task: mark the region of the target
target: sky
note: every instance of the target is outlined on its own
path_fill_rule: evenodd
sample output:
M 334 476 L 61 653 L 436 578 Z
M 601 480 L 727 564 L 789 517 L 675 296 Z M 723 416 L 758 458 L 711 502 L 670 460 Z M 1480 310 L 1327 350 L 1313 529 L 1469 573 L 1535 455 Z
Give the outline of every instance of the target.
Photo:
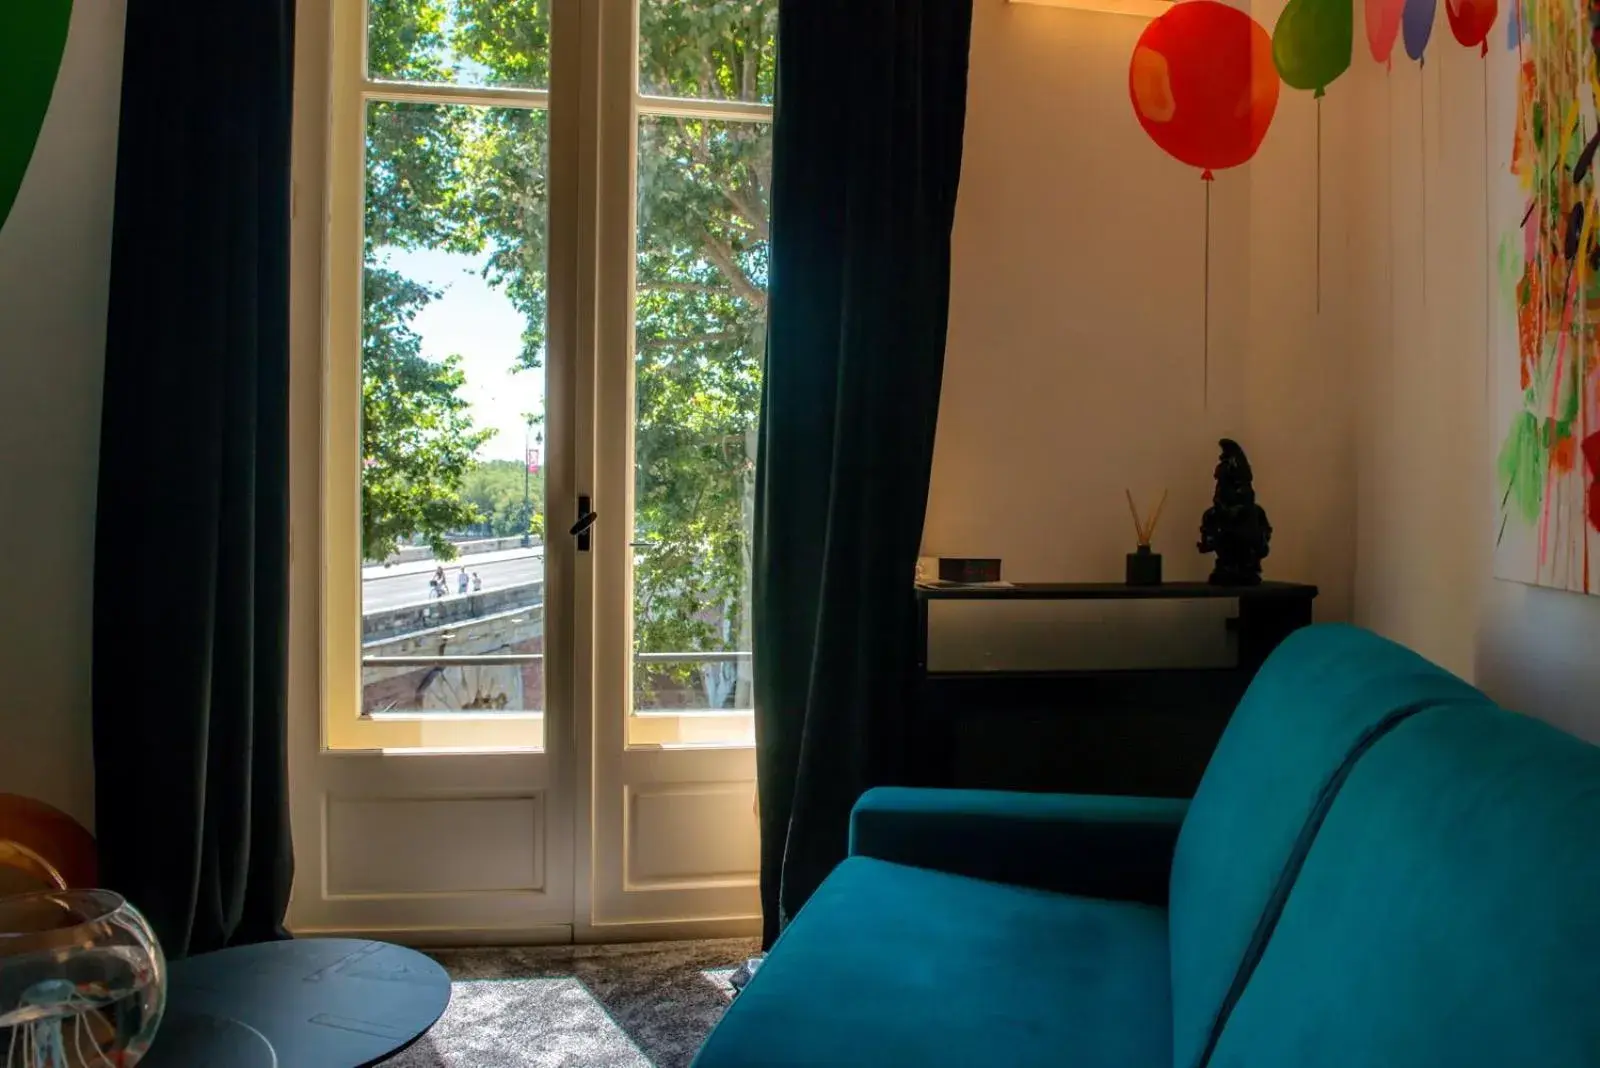
M 543 371 L 514 370 L 522 343 L 523 318 L 510 301 L 481 278 L 487 256 L 423 250 L 409 251 L 389 249 L 380 253 L 386 264 L 411 279 L 443 293 L 418 314 L 412 326 L 422 338 L 423 354 L 433 359 L 459 354 L 467 381 L 461 395 L 469 402 L 475 425 L 498 431 L 480 450 L 479 459 L 522 459 L 526 426 L 525 413 L 543 413 L 544 379 Z

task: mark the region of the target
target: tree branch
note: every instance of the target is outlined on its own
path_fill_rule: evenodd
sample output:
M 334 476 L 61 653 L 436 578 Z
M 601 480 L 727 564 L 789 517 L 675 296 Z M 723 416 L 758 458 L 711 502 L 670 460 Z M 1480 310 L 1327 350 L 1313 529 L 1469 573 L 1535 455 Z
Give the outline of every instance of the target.
M 636 345 L 636 351 L 675 346 L 699 344 L 719 341 L 744 339 L 745 335 L 742 331 L 728 330 L 726 331 L 710 331 L 694 335 L 653 338 L 646 339 Z
M 690 282 L 639 282 L 637 288 L 642 291 L 673 292 L 707 294 L 730 294 L 734 292 L 733 287 Z
M 765 212 L 758 211 L 743 189 L 736 189 L 732 187 L 723 187 L 722 192 L 741 217 L 751 225 L 761 240 L 765 241 L 769 239 L 768 219 Z
M 749 201 L 744 189 L 718 182 L 718 187 L 728 202 L 764 242 L 769 236 L 767 212 L 756 209 L 759 202 L 759 190 L 756 202 Z M 715 167 L 705 140 L 708 124 L 702 122 L 700 139 L 692 136 L 684 118 L 678 118 L 676 122 L 683 137 L 697 163 L 706 168 L 707 172 L 714 173 Z
M 705 255 L 723 274 L 737 294 L 757 307 L 765 308 L 766 294 L 751 282 L 739 265 L 730 245 L 707 231 L 702 238 Z

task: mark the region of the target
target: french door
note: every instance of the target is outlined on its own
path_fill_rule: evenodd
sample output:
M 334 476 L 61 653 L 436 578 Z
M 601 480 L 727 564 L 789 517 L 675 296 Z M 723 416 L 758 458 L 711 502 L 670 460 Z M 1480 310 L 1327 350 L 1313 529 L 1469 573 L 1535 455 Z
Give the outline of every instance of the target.
M 593 926 L 644 924 L 734 926 L 759 923 L 749 616 L 756 435 L 764 351 L 776 0 L 603 0 L 599 48 L 597 294 L 595 485 L 624 521 L 601 525 L 595 582 L 594 782 L 585 793 L 594 846 L 585 883 Z
M 303 0 L 296 133 L 294 543 L 318 548 L 296 554 L 291 688 L 308 711 L 291 732 L 298 877 L 290 925 L 303 932 L 370 932 L 413 942 L 624 938 L 752 930 L 757 908 L 748 610 L 753 461 L 764 327 L 774 1 L 761 0 Z

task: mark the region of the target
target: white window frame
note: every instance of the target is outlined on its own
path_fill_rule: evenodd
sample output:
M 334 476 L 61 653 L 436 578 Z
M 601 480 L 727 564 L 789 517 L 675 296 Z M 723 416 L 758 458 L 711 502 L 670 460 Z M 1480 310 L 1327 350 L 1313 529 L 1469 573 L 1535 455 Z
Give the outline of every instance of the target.
M 657 116 L 772 124 L 773 104 L 670 97 L 643 93 L 640 82 L 639 0 L 599 0 L 606 17 L 630 28 L 628 33 L 611 33 L 600 44 L 606 50 L 601 98 L 609 103 L 600 118 L 604 150 L 601 191 L 601 307 L 597 385 L 602 412 L 625 413 L 626 434 L 606 436 L 596 445 L 601 488 L 607 498 L 626 502 L 625 522 L 612 524 L 599 534 L 595 617 L 600 622 L 597 667 L 603 674 L 596 681 L 597 741 L 603 749 L 754 748 L 754 710 L 635 710 L 632 705 L 633 672 L 640 659 L 632 652 L 634 623 L 632 542 L 635 511 L 635 306 L 637 291 L 638 130 L 641 119 Z M 608 665 L 624 665 L 624 670 L 604 672 Z
M 297 187 L 325 184 L 316 444 L 301 433 L 300 457 L 314 456 L 317 473 L 316 676 L 322 748 L 334 750 L 528 751 L 546 748 L 547 714 L 558 707 L 571 716 L 593 695 L 600 720 L 616 719 L 626 748 L 747 747 L 754 745 L 752 712 L 632 710 L 632 558 L 634 423 L 634 316 L 637 221 L 637 135 L 642 117 L 668 116 L 737 122 L 772 122 L 772 104 L 665 97 L 641 93 L 636 0 L 603 0 L 579 22 L 570 4 L 555 3 L 552 20 L 566 19 L 571 43 L 554 45 L 551 89 L 380 81 L 367 77 L 367 0 L 327 0 L 331 34 L 324 171 L 305 158 L 297 166 Z M 400 712 L 371 717 L 362 713 L 360 501 L 360 351 L 366 106 L 372 101 L 545 109 L 549 119 L 551 199 L 576 206 L 549 218 L 546 396 L 565 400 L 548 406 L 546 498 L 550 512 L 545 550 L 545 710 L 513 714 Z M 597 526 L 593 554 L 577 554 L 563 532 L 562 504 L 576 499 L 579 485 L 596 485 L 597 508 L 625 502 Z M 597 437 L 592 433 L 596 412 L 626 413 L 627 434 Z M 594 241 L 581 236 L 581 212 L 601 220 Z M 605 32 L 623 19 L 631 33 Z M 579 586 L 595 594 L 587 611 Z M 604 62 L 583 60 L 604 51 Z
M 545 709 L 499 714 L 400 712 L 371 717 L 362 711 L 360 430 L 363 219 L 366 105 L 375 101 L 539 109 L 548 113 L 550 201 L 578 202 L 581 152 L 557 147 L 571 144 L 576 100 L 551 107 L 553 98 L 576 97 L 579 33 L 573 32 L 570 5 L 557 4 L 551 20 L 566 20 L 570 44 L 554 45 L 573 58 L 563 63 L 552 53 L 552 87 L 545 89 L 379 81 L 367 76 L 367 0 L 331 0 L 331 44 L 326 180 L 327 197 L 319 441 L 319 697 L 323 749 L 474 752 L 545 750 L 548 712 L 571 708 L 572 643 L 563 631 L 563 614 L 550 606 L 571 606 L 574 562 L 559 519 L 552 517 L 545 547 L 545 603 L 544 652 L 516 658 L 545 660 Z M 575 340 L 576 212 L 560 219 L 551 212 L 547 237 L 548 298 L 546 396 L 569 390 L 584 361 Z M 552 503 L 573 499 L 574 458 L 565 447 L 569 406 L 547 403 L 546 501 Z M 552 42 L 564 36 L 552 26 Z

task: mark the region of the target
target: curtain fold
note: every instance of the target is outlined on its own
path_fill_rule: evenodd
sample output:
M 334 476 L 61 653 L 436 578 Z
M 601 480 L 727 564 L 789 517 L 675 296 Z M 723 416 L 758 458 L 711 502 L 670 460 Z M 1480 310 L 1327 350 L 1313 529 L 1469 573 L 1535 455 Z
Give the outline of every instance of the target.
M 845 852 L 849 809 L 864 788 L 901 779 L 912 717 L 909 686 L 914 655 L 912 585 L 928 492 L 948 314 L 950 247 L 964 126 L 971 0 L 791 0 L 780 5 L 772 186 L 769 321 L 757 474 L 753 614 L 764 941 L 769 944 Z
M 287 799 L 286 652 L 288 536 L 288 283 L 294 0 L 133 0 L 127 12 L 100 459 L 94 613 L 93 714 L 97 833 L 103 882 L 144 911 L 171 958 L 281 936 L 293 871 Z

